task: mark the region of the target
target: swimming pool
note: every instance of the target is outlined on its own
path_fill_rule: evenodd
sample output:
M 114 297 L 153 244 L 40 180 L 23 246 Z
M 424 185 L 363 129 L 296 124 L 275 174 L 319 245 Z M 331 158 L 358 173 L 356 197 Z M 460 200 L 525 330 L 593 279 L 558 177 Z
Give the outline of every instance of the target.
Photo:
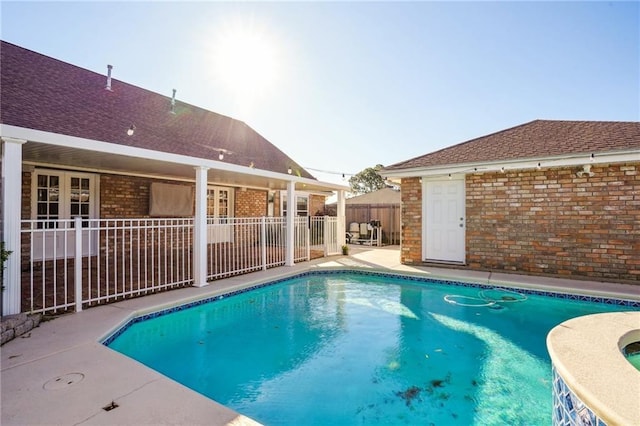
M 549 330 L 566 319 L 591 313 L 638 309 L 637 303 L 573 296 L 567 298 L 547 297 L 543 292 L 511 292 L 482 286 L 384 274 L 358 272 L 307 273 L 270 285 L 137 318 L 105 341 L 106 345 L 223 404 L 268 425 L 283 424 L 550 424 L 552 415 L 551 366 L 544 341 Z

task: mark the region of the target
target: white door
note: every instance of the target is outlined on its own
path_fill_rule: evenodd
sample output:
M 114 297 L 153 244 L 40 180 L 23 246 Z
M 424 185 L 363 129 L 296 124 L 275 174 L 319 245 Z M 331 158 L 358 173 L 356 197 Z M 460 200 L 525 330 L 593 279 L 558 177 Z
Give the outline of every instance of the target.
M 87 219 L 97 218 L 97 203 L 96 176 L 91 174 L 48 170 L 36 170 L 32 176 L 32 218 L 37 220 L 36 226 L 38 230 L 34 232 L 32 242 L 34 260 L 51 259 L 73 256 L 75 252 L 75 233 L 73 229 L 73 223 L 65 222 L 59 222 L 58 220 L 72 219 L 77 216 Z M 82 236 L 83 243 L 82 252 L 83 256 L 96 254 L 98 243 L 95 230 L 92 235 L 85 229 Z M 89 221 L 83 221 L 83 227 L 88 227 Z
M 431 181 L 425 180 L 423 187 L 423 260 L 431 261 L 465 263 L 465 184 L 464 177 L 458 179 Z
M 230 220 L 233 202 L 233 193 L 230 188 L 214 187 L 209 187 L 207 191 L 207 213 L 208 217 L 207 236 L 207 241 L 209 244 L 227 242 L 232 242 L 233 238 L 233 225 Z

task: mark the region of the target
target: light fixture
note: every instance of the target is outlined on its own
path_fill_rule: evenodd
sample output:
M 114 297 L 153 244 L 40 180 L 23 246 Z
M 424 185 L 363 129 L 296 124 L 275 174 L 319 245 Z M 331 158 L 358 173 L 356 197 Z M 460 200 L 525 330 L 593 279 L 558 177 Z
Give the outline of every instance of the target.
M 505 173 L 505 167 L 501 167 L 500 171 L 501 173 Z
M 255 162 L 251 161 L 249 166 L 250 168 L 254 168 L 254 163 Z
M 591 171 L 591 165 L 589 164 L 585 164 L 582 168 L 582 170 L 579 170 L 576 174 L 576 176 L 580 178 L 584 176 L 585 175 L 592 177 L 596 174 L 595 173 Z
M 218 152 L 218 158 L 219 160 L 223 160 L 225 156 L 226 155 L 230 155 L 234 154 L 233 152 L 223 148 L 210 148 L 214 151 Z
M 450 172 L 448 175 L 448 179 L 451 180 L 452 178 L 452 176 Z
M 595 158 L 594 153 L 591 153 L 590 156 L 590 162 L 592 162 L 592 164 L 595 160 Z
M 126 132 L 128 136 L 132 136 L 133 135 L 136 128 L 136 126 L 132 124 L 127 130 L 127 132 Z
M 542 169 L 541 168 L 541 164 L 542 163 L 538 162 L 536 168 L 538 170 Z
M 287 171 L 288 174 L 292 174 L 292 170 L 290 166 Z

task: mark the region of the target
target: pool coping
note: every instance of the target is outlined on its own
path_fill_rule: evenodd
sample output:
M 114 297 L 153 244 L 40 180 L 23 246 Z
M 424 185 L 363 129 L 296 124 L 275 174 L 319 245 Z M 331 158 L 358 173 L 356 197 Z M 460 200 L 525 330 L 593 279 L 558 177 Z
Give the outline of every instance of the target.
M 101 340 L 135 316 L 159 309 L 254 286 L 263 283 L 298 275 L 303 272 L 347 270 L 373 271 L 463 282 L 514 286 L 520 288 L 534 288 L 568 293 L 575 289 L 595 295 L 613 294 L 622 298 L 640 301 L 640 296 L 633 292 L 637 287 L 612 283 L 597 283 L 431 267 L 414 267 L 400 264 L 397 250 L 381 249 L 355 250 L 351 256 L 336 256 L 217 281 L 206 287 L 191 287 L 88 309 L 80 313 L 61 316 L 52 321 L 44 322 L 27 334 L 4 345 L 1 352 L 2 368 L 2 414 L 1 421 L 2 425 L 25 424 L 173 424 L 256 425 L 254 421 L 219 404 L 102 345 Z M 50 391 L 43 389 L 45 383 L 53 378 L 79 371 L 84 374 L 84 380 L 65 389 Z M 115 401 L 120 406 L 107 412 L 101 408 Z M 180 401 L 179 406 L 166 401 Z
M 589 410 L 608 425 L 640 425 L 640 372 L 623 356 L 622 349 L 629 343 L 640 340 L 640 312 L 631 311 L 593 314 L 570 319 L 553 328 L 547 336 L 547 346 L 554 368 L 566 385 Z

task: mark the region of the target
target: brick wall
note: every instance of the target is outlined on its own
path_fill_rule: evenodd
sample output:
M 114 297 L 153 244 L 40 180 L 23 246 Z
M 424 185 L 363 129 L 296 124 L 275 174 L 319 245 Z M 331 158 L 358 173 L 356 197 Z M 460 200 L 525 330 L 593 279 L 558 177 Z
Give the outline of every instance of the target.
M 419 178 L 404 178 L 401 182 L 402 223 L 401 226 L 401 262 L 407 264 L 416 264 L 422 262 L 422 185 Z
M 150 183 L 159 182 L 175 184 L 181 184 L 194 187 L 194 184 L 132 176 L 103 174 L 99 176 L 100 198 L 100 218 L 108 219 L 113 218 L 141 218 L 148 217 Z M 268 191 L 253 189 L 234 189 L 235 211 L 231 213 L 237 217 L 257 217 L 267 215 Z M 22 219 L 29 219 L 31 212 L 31 172 L 22 172 Z M 325 197 L 318 195 L 310 195 L 309 200 L 309 210 L 311 215 L 318 211 L 324 212 Z M 274 215 L 278 217 L 280 208 L 279 191 L 274 192 Z
M 235 217 L 258 217 L 267 215 L 268 192 L 264 190 L 248 189 L 237 189 L 235 192 Z
M 325 197 L 323 196 L 310 194 L 309 199 L 309 215 L 312 216 L 316 215 L 321 216 L 325 215 Z
M 104 174 L 100 176 L 100 211 L 99 216 L 104 219 L 119 218 L 141 218 L 148 217 L 149 211 L 149 203 L 150 185 L 154 180 L 148 178 L 132 176 L 112 175 L 106 175 Z
M 26 172 L 22 171 L 22 192 L 21 219 L 26 220 L 31 219 L 31 172 Z
M 468 266 L 473 269 L 490 270 L 602 280 L 640 282 L 640 164 L 617 164 L 613 165 L 593 165 L 594 176 L 578 178 L 575 174 L 578 167 L 496 173 L 472 174 L 466 177 L 466 256 Z M 403 202 L 403 263 L 412 263 L 421 258 L 421 245 L 416 243 L 413 229 L 407 230 L 407 226 L 419 228 L 421 205 L 414 202 L 420 186 L 406 179 L 402 182 Z

